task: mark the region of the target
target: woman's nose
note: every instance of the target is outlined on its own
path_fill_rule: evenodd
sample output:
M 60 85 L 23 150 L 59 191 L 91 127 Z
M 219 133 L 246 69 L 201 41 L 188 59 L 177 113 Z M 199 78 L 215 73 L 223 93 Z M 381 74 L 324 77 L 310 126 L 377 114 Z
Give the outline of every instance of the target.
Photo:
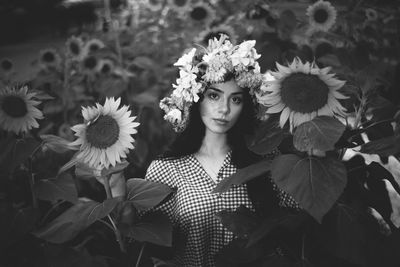
M 219 112 L 223 114 L 228 114 L 230 110 L 229 104 L 229 100 L 228 99 L 222 98 L 219 104 Z

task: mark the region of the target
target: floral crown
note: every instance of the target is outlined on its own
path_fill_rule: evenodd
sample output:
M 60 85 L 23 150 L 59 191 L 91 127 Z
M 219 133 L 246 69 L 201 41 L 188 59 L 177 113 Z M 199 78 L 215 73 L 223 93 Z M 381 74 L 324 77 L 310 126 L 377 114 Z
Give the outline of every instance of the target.
M 196 54 L 197 49 L 195 47 L 188 53 L 184 55 L 173 65 L 179 67 L 179 77 L 173 85 L 174 89 L 171 96 L 163 98 L 160 102 L 160 107 L 165 113 L 164 119 L 170 122 L 176 132 L 182 132 L 187 126 L 189 119 L 189 109 L 194 102 L 198 102 L 200 96 L 210 84 L 219 83 L 223 82 L 227 75 L 232 74 L 239 87 L 244 88 L 248 88 L 251 95 L 259 88 L 262 82 L 262 76 L 258 62 L 256 61 L 260 56 L 254 47 L 256 42 L 255 40 L 245 41 L 235 46 L 228 40 L 226 35 L 222 35 L 219 39 L 215 38 L 209 41 L 208 47 Z

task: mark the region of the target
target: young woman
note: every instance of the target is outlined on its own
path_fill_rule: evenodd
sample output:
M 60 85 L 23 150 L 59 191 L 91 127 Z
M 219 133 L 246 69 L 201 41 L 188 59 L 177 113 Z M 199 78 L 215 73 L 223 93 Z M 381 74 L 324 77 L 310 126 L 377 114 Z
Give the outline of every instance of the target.
M 227 230 L 215 217 L 216 213 L 225 209 L 234 210 L 241 205 L 253 210 L 260 208 L 265 212 L 265 205 L 278 205 L 277 195 L 267 177 L 259 181 L 255 180 L 250 184 L 235 186 L 221 195 L 212 191 L 219 182 L 233 174 L 239 169 L 247 166 L 260 159 L 247 149 L 244 136 L 252 132 L 256 122 L 256 109 L 251 95 L 261 84 L 262 77 L 257 60 L 259 56 L 254 48 L 255 41 L 247 41 L 234 46 L 223 36 L 219 39 L 211 40 L 206 50 L 199 53 L 193 49 L 174 64 L 179 67 L 180 75 L 171 96 L 162 100 L 160 106 L 166 113 L 165 117 L 179 133 L 170 150 L 150 165 L 145 178 L 149 180 L 164 183 L 177 190 L 174 196 L 158 208 L 168 215 L 174 226 L 174 260 L 177 266 L 215 266 L 215 255 L 234 238 L 233 233 Z M 258 188 L 262 188 L 262 194 L 255 194 Z M 265 194 L 269 185 L 271 194 Z
M 262 78 L 257 60 L 259 56 L 254 49 L 255 41 L 247 41 L 235 46 L 223 37 L 211 40 L 206 50 L 199 53 L 194 49 L 179 59 L 175 66 L 179 66 L 180 74 L 171 96 L 162 100 L 160 106 L 166 113 L 165 117 L 179 134 L 169 150 L 162 156 L 152 162 L 147 171 L 145 179 L 165 184 L 177 190 L 173 196 L 157 208 L 167 214 L 174 226 L 173 245 L 173 261 L 178 266 L 215 266 L 215 255 L 234 238 L 233 233 L 227 230 L 215 217 L 216 213 L 225 209 L 234 210 L 241 205 L 254 210 L 266 203 L 270 205 L 278 205 L 276 195 L 267 177 L 260 181 L 233 187 L 228 191 L 222 194 L 212 192 L 218 183 L 236 172 L 238 168 L 246 167 L 260 158 L 246 148 L 244 136 L 252 132 L 255 125 L 255 106 L 251 95 L 260 86 Z M 271 189 L 271 194 L 265 194 L 269 185 Z M 263 194 L 255 194 L 260 187 Z

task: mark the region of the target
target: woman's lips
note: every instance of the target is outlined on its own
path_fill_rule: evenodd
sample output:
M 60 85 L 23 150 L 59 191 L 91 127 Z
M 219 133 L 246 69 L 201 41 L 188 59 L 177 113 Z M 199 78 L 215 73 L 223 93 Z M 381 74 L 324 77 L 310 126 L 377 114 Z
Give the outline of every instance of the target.
M 230 121 L 223 119 L 214 119 L 214 121 L 218 124 L 224 125 L 228 123 Z

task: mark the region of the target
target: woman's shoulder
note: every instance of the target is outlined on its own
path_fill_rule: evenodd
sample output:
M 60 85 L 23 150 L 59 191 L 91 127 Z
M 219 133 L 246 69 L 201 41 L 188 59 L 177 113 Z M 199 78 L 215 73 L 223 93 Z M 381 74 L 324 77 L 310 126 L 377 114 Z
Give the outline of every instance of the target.
M 166 157 L 160 156 L 155 159 L 150 163 L 149 168 L 166 167 L 164 168 L 172 167 L 181 161 L 185 157 Z
M 176 180 L 178 177 L 179 172 L 177 170 L 178 163 L 182 160 L 182 157 L 173 158 L 171 157 L 158 157 L 151 162 L 147 170 L 145 178 L 149 180 L 160 182 L 168 184 L 174 184 Z

